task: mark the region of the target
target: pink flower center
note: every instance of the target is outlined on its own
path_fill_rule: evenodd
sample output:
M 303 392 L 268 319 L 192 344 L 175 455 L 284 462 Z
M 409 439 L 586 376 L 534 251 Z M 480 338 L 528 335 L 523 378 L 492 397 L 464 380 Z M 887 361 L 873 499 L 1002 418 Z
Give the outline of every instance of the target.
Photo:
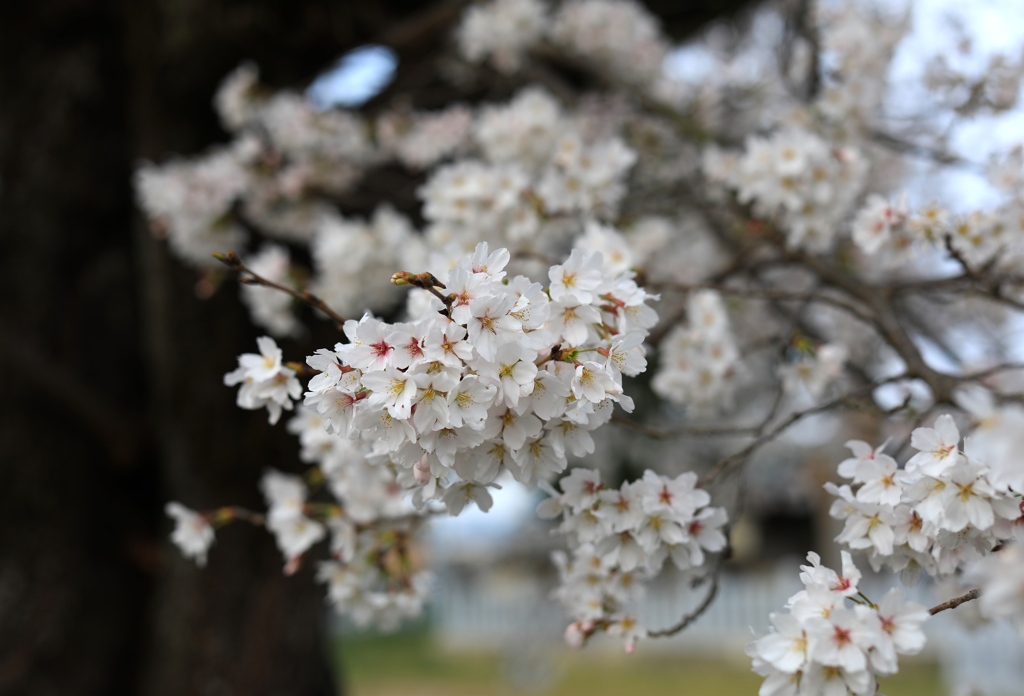
M 851 643 L 851 631 L 835 625 L 833 639 L 839 648 Z

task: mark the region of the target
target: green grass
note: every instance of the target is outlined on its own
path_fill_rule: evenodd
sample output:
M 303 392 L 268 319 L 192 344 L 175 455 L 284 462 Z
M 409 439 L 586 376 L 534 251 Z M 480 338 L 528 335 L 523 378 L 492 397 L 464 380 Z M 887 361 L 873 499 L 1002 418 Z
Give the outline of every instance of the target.
M 351 636 L 339 642 L 336 649 L 350 696 L 515 696 L 533 694 L 540 696 L 706 696 L 755 696 L 762 680 L 750 671 L 743 657 L 712 659 L 683 656 L 676 657 L 662 651 L 645 653 L 641 644 L 636 655 L 629 656 L 603 648 L 572 651 L 557 645 L 523 647 L 503 655 L 492 652 L 447 651 L 434 642 L 425 627 L 389 636 Z M 889 696 L 939 696 L 945 692 L 934 664 L 906 661 L 900 674 L 881 682 L 882 692 Z

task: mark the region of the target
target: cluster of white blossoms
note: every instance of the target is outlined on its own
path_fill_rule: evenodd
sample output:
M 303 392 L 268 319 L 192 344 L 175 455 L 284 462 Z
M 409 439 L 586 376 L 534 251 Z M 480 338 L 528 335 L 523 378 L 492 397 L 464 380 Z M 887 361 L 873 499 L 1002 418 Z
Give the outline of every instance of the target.
M 598 630 L 622 636 L 630 653 L 638 639 L 646 636 L 647 630 L 629 610 L 629 604 L 639 597 L 643 581 L 658 574 L 668 558 L 680 571 L 699 573 L 705 564 L 706 554 L 722 551 L 728 543 L 722 529 L 728 520 L 724 508 L 710 507 L 711 495 L 697 487 L 697 475 L 689 471 L 671 479 L 648 469 L 640 480 L 624 483 L 617 489 L 607 488 L 600 480 L 600 471 L 577 467 L 559 481 L 561 493 L 545 485 L 550 496 L 537 511 L 543 517 L 563 517 L 558 531 L 569 538 L 571 556 L 561 552 L 554 554 L 562 583 L 554 594 L 568 609 L 573 619 L 565 637 L 572 643 L 579 644 Z
M 665 314 L 685 318 L 661 330 L 653 392 L 692 415 L 730 405 L 741 385 L 756 407 L 766 383 L 820 400 L 845 366 L 871 374 L 882 345 L 923 353 L 916 326 L 908 348 L 864 327 L 890 317 L 849 287 L 903 294 L 891 309 L 902 317 L 926 294 L 891 271 L 922 249 L 965 265 L 948 294 L 961 301 L 971 292 L 1014 303 L 1015 273 L 1024 267 L 1024 149 L 990 163 L 989 181 L 1007 200 L 992 210 L 955 216 L 937 203 L 914 209 L 904 197 L 862 196 L 870 166 L 885 184 L 895 150 L 930 152 L 881 129 L 895 123 L 883 109 L 891 58 L 908 22 L 863 13 L 863 3 L 832 3 L 808 14 L 817 31 L 796 30 L 786 75 L 754 69 L 753 78 L 735 79 L 753 53 L 735 52 L 711 32 L 704 58 L 719 75 L 702 88 L 664 82 L 669 44 L 654 18 L 635 0 L 497 0 L 469 3 L 455 37 L 465 62 L 451 61 L 435 76 L 470 95 L 494 75 L 482 62 L 504 73 L 492 93 L 516 94 L 509 102 L 416 111 L 419 93 L 369 118 L 355 111 L 318 108 L 299 93 L 265 89 L 252 66 L 242 66 L 224 80 L 214 104 L 233 141 L 198 158 L 142 167 L 135 178 L 140 203 L 173 252 L 193 266 L 208 266 L 213 252 L 236 251 L 255 275 L 242 293 L 255 321 L 276 337 L 301 335 L 292 297 L 260 285 L 261 280 L 316 295 L 343 317 L 346 341 L 307 357 L 311 369 L 284 361 L 275 340 L 264 336 L 225 378 L 243 409 L 267 409 L 270 422 L 297 408 L 289 425 L 310 468 L 303 477 L 271 472 L 264 477 L 265 516 L 230 507 L 200 513 L 171 502 L 175 544 L 202 566 L 219 526 L 237 518 L 266 525 L 291 570 L 328 547 L 318 573 L 333 604 L 358 622 L 391 626 L 421 609 L 429 579 L 411 550 L 425 516 L 444 511 L 456 516 L 471 502 L 487 512 L 501 474 L 551 493 L 542 510 L 560 520 L 571 549 L 556 558 L 563 583 L 556 594 L 573 612 L 567 639 L 581 643 L 597 631 L 622 636 L 629 648 L 652 632 L 631 611 L 645 581 L 669 567 L 707 578 L 706 556 L 724 550 L 726 517 L 690 473 L 671 478 L 652 472 L 612 490 L 590 469 L 574 469 L 551 488 L 573 459 L 596 453 L 592 432 L 610 420 L 614 406 L 633 409 L 622 382 L 647 370 L 645 342 L 658 319 L 639 280 L 680 298 Z M 1024 410 L 978 388 L 960 391 L 957 402 L 974 422 L 965 442 L 949 415 L 912 434 L 917 454 L 902 468 L 879 448 L 852 441 L 831 513 L 846 523 L 838 541 L 911 580 L 922 572 L 943 576 L 965 570 L 983 586 L 989 615 L 1021 617 L 1020 549 L 1011 541 L 1022 518 Z M 773 616 L 775 630 L 749 647 L 769 694 L 872 694 L 876 676 L 895 672 L 897 655 L 920 650 L 923 610 L 892 593 L 875 605 L 857 591 L 859 575 L 844 551 L 843 576 L 822 567 L 814 554 L 787 614 Z M 993 76 L 966 82 L 939 65 L 932 76 L 962 115 L 1002 109 L 1017 98 L 1023 62 L 992 61 Z M 363 221 L 346 206 L 373 194 L 378 175 L 419 182 L 420 209 L 398 212 L 383 202 Z M 808 323 L 823 343 L 788 362 L 751 354 Z M 715 284 L 758 302 L 776 296 L 790 319 L 725 304 Z M 949 268 L 921 264 L 923 287 Z M 698 167 L 703 144 L 741 142 L 742 151 L 708 148 Z M 978 325 L 1000 331 L 1010 325 L 985 316 Z M 530 73 L 555 77 L 531 86 Z M 936 345 L 953 335 L 940 325 Z
M 213 265 L 212 254 L 240 246 L 247 236 L 242 227 L 228 215 L 233 203 L 247 191 L 251 182 L 246 165 L 252 142 L 238 142 L 232 147 L 216 151 L 200 159 L 172 161 L 159 166 L 147 165 L 137 170 L 135 183 L 140 203 L 152 220 L 156 233 L 167 238 L 172 249 L 178 257 L 196 265 Z
M 910 12 L 899 18 L 868 10 L 852 3 L 838 3 L 834 5 L 821 4 L 823 51 L 829 66 L 823 92 L 816 102 L 825 116 L 840 128 L 868 127 L 886 95 L 890 65 L 898 44 L 910 27 Z
M 622 391 L 621 377 L 645 370 L 643 339 L 657 317 L 645 303 L 651 297 L 634 283 L 631 273 L 607 274 L 600 254 L 573 251 L 566 263 L 550 267 L 548 289 L 520 275 L 506 280 L 504 269 L 510 257 L 504 248 L 491 253 L 483 242 L 472 255 L 461 259 L 441 280 L 396 273 L 397 282 L 445 288 L 445 304 L 436 299 L 424 318 L 392 325 L 368 315 L 343 327 L 350 342 L 319 351 L 306 362 L 320 373 L 310 382 L 305 404 L 316 409 L 331 431 L 350 438 L 362 434 L 374 441 L 374 449 L 399 469 L 399 481 L 417 488 L 417 503 L 440 498 L 454 515 L 471 499 L 483 508 L 490 505 L 489 485 L 506 469 L 520 482 L 531 484 L 565 470 L 568 455 L 582 456 L 595 448 L 589 431 L 608 421 L 614 402 L 632 411 L 632 401 Z
M 228 386 L 241 385 L 237 394 L 237 405 L 243 409 L 256 410 L 267 408 L 269 415 L 269 421 L 272 425 L 278 421 L 283 410 L 292 410 L 295 401 L 301 394 L 302 388 L 294 369 L 283 364 L 281 350 L 273 339 L 268 337 L 256 339 L 260 354 L 249 353 L 238 356 L 238 369 L 224 375 L 224 384 Z
M 911 445 L 918 451 L 901 470 L 892 457 L 860 440 L 847 443 L 854 456 L 839 463 L 838 474 L 853 481 L 853 486 L 828 483 L 825 489 L 837 497 L 829 513 L 846 524 L 836 540 L 850 548 L 865 552 L 876 571 L 884 565 L 901 572 L 906 582 L 916 582 L 922 571 L 932 576 L 949 576 L 1015 535 L 1016 523 L 1021 519 L 1020 494 L 1023 475 L 1017 460 L 1007 467 L 1005 437 L 994 438 L 981 427 L 963 441 L 951 415 L 943 414 L 932 427 L 919 427 L 912 432 Z M 968 391 L 960 400 L 978 401 L 980 392 Z
M 325 487 L 344 509 L 344 515 L 355 523 L 368 524 L 378 520 L 398 518 L 411 512 L 411 506 L 392 469 L 379 463 L 372 453 L 372 443 L 362 439 L 354 440 L 337 436 L 327 430 L 325 421 L 316 410 L 306 406 L 300 406 L 288 425 L 289 431 L 297 435 L 300 443 L 300 460 L 316 467 Z
M 360 115 L 341 111 L 320 111 L 299 94 L 285 91 L 273 93 L 259 86 L 256 67 L 244 64 L 225 79 L 214 101 L 222 121 L 235 140 L 200 157 L 141 167 L 135 176 L 138 199 L 157 231 L 168 237 L 171 247 L 180 258 L 199 266 L 215 264 L 210 255 L 232 249 L 241 252 L 251 236 L 247 228 L 252 225 L 268 236 L 291 242 L 307 242 L 316 234 L 321 218 L 333 210 L 312 193 L 328 195 L 343 193 L 360 179 L 365 168 L 388 158 L 370 139 L 370 127 Z
M 900 590 L 892 589 L 876 604 L 867 599 L 857 587 L 862 577 L 847 551 L 842 553 L 842 574 L 821 565 L 819 556 L 811 551 L 807 557 L 810 565 L 801 567 L 800 578 L 806 588 L 790 598 L 786 605 L 788 613 L 771 613 L 772 628 L 770 632 L 747 645 L 747 653 L 753 660 L 753 670 L 766 678 L 759 691 L 759 696 L 823 695 L 828 696 L 873 696 L 878 690 L 876 677 L 895 674 L 898 670 L 898 656 L 918 654 L 926 643 L 922 625 L 930 616 L 927 608 L 904 600 Z
M 565 111 L 551 95 L 539 88 L 528 88 L 507 104 L 485 106 L 476 112 L 461 105 L 436 113 L 385 112 L 373 124 L 350 112 L 317 110 L 292 92 L 269 96 L 257 85 L 255 68 L 244 66 L 227 77 L 216 99 L 223 120 L 237 138 L 228 146 L 192 160 L 142 167 L 136 178 L 139 199 L 157 231 L 167 236 L 176 255 L 197 266 L 216 264 L 211 255 L 230 249 L 260 264 L 252 269 L 271 280 L 311 277 L 307 287 L 340 313 L 389 312 L 401 295 L 386 281 L 395 267 L 427 267 L 432 254 L 444 256 L 444 267 L 481 241 L 533 253 L 560 253 L 586 220 L 613 220 L 626 191 L 626 181 L 638 155 L 618 136 L 588 133 L 578 114 Z M 367 169 L 396 159 L 413 169 L 432 168 L 419 192 L 427 225 L 420 236 L 409 221 L 386 205 L 378 207 L 369 222 L 342 216 L 323 198 L 342 194 L 358 182 Z M 290 301 L 262 288 L 248 288 L 245 296 L 255 322 L 276 336 L 293 335 L 297 327 Z M 264 246 L 258 254 L 246 254 L 252 229 L 285 242 L 309 247 L 314 268 L 288 267 L 293 262 L 282 246 Z
M 262 486 L 269 505 L 265 523 L 287 560 L 286 572 L 295 571 L 306 551 L 329 535 L 331 559 L 318 564 L 317 579 L 328 586 L 328 600 L 337 611 L 350 617 L 360 626 L 373 624 L 385 630 L 395 630 L 402 619 L 420 615 L 431 575 L 414 567 L 409 558 L 409 547 L 417 522 L 407 515 L 408 507 L 404 493 L 395 481 L 394 472 L 366 462 L 364 453 L 347 441 L 325 432 L 315 413 L 304 411 L 290 423 L 303 440 L 304 454 L 314 457 L 336 503 L 308 503 L 309 490 L 301 478 L 272 471 L 264 476 Z M 319 448 L 310 441 L 315 438 L 322 444 Z M 320 450 L 317 455 L 310 452 L 313 447 Z
M 474 120 L 473 112 L 467 107 L 459 104 L 438 112 L 420 112 L 408 114 L 397 112 L 385 112 L 378 120 L 376 126 L 376 136 L 383 149 L 394 153 L 395 157 L 407 167 L 414 170 L 421 170 L 455 154 L 466 145 Z
M 809 351 L 801 351 L 797 359 L 779 367 L 779 375 L 782 381 L 784 391 L 791 396 L 804 392 L 813 400 L 817 401 L 834 381 L 841 376 L 847 356 L 847 350 L 842 344 L 828 343 Z
M 266 517 L 266 527 L 272 533 L 278 546 L 285 558 L 289 569 L 296 567 L 297 561 L 307 550 L 326 536 L 326 529 L 324 525 L 307 515 L 307 499 L 309 492 L 305 483 L 300 477 L 269 469 L 264 475 L 261 481 L 261 488 L 268 505 L 268 511 Z
M 498 69 L 504 72 L 513 72 L 520 67 L 525 53 L 545 36 L 548 22 L 546 3 L 541 0 L 495 0 L 486 4 L 473 5 L 466 12 L 458 29 L 457 37 L 462 56 L 472 62 L 480 62 L 486 58 Z
M 570 231 L 579 229 L 578 219 L 612 219 L 626 190 L 626 178 L 636 159 L 636 153 L 616 136 L 596 142 L 588 141 L 549 94 L 536 88 L 521 93 L 509 105 L 484 108 L 472 133 L 483 159 L 464 159 L 435 169 L 419 192 L 428 226 L 423 233 L 427 246 L 436 250 L 454 244 L 461 254 L 481 239 L 515 249 L 548 250 L 566 237 L 566 222 Z
M 882 260 L 890 265 L 912 260 L 914 251 L 931 248 L 952 249 L 963 262 L 976 269 L 993 262 L 1001 269 L 1018 272 L 1024 265 L 1024 192 L 1024 149 L 1019 145 L 1002 158 L 993 157 L 986 167 L 986 178 L 993 188 L 1006 198 L 991 210 L 978 210 L 955 215 L 935 202 L 916 209 L 911 209 L 904 194 L 892 201 L 876 194 L 869 196 L 853 221 L 851 238 L 861 251 L 873 257 L 872 261 Z
M 617 77 L 641 86 L 651 86 L 661 78 L 662 66 L 671 47 L 656 19 L 640 3 L 629 0 L 570 0 L 560 3 L 553 16 L 549 16 L 547 4 L 538 0 L 494 0 L 486 4 L 471 7 L 464 16 L 458 30 L 459 45 L 463 57 L 472 62 L 488 60 L 498 69 L 507 73 L 515 72 L 522 66 L 529 51 L 547 41 L 572 55 Z
M 430 274 L 395 273 L 395 284 L 417 286 L 433 304 L 421 303 L 422 316 L 409 322 L 389 324 L 369 315 L 345 323 L 346 343 L 318 351 L 306 361 L 316 374 L 309 382 L 304 405 L 288 426 L 300 439 L 302 459 L 316 467 L 312 481 L 332 494 L 332 503 L 314 503 L 308 482 L 296 476 L 268 471 L 261 484 L 269 506 L 264 522 L 286 559 L 286 571 L 294 571 L 312 546 L 329 537 L 332 560 L 321 563 L 317 578 L 328 584 L 329 601 L 357 621 L 390 627 L 421 610 L 429 578 L 410 563 L 409 544 L 421 507 L 438 500 L 457 516 L 471 500 L 486 512 L 492 501 L 487 489 L 504 470 L 524 484 L 535 485 L 565 470 L 569 456 L 583 456 L 595 450 L 590 431 L 609 420 L 614 402 L 632 411 L 632 400 L 622 392 L 622 378 L 646 370 L 643 341 L 658 317 L 646 303 L 650 298 L 615 254 L 607 264 L 600 252 L 574 250 L 565 263 L 548 268 L 548 288 L 522 275 L 506 279 L 507 249 L 490 252 L 485 242 L 437 278 Z M 282 364 L 281 351 L 270 337 L 258 338 L 259 354 L 240 355 L 238 368 L 225 376 L 226 385 L 240 385 L 237 404 L 246 409 L 267 408 L 272 423 L 300 397 L 298 366 Z M 712 533 L 700 533 L 694 525 L 720 526 L 725 521 L 700 510 L 708 494 L 696 490 L 691 519 L 673 521 L 686 526 L 685 547 L 670 550 L 678 565 L 688 553 L 698 566 L 704 550 L 722 548 Z M 167 511 L 179 521 L 174 540 L 185 553 L 203 563 L 214 533 L 206 517 L 176 505 Z M 614 241 L 595 229 L 592 242 L 614 251 Z M 636 534 L 647 546 L 646 532 L 638 528 Z M 679 511 L 693 502 L 678 502 Z
M 893 247 L 897 249 L 910 247 L 915 240 L 910 233 L 914 227 L 908 227 L 909 213 L 906 198 L 902 197 L 896 201 L 891 201 L 877 194 L 871 194 L 855 217 L 851 232 L 852 240 L 864 254 L 873 255 L 884 247 Z M 936 226 L 944 225 L 946 216 L 945 211 L 935 210 L 934 218 Z
M 719 293 L 711 290 L 704 290 L 692 294 L 688 301 L 687 323 L 676 325 L 666 336 L 659 347 L 659 368 L 652 382 L 652 387 L 656 394 L 670 401 L 700 409 L 724 405 L 732 397 L 740 364 L 740 355 L 724 304 Z
M 328 600 L 337 612 L 350 617 L 357 626 L 375 626 L 384 631 L 397 630 L 402 620 L 421 616 L 433 576 L 427 571 L 410 571 L 407 566 L 412 523 L 407 523 L 405 528 L 393 526 L 381 528 L 373 526 L 353 528 L 351 558 L 320 562 L 316 579 L 328 585 Z
M 552 40 L 582 59 L 595 64 L 619 78 L 639 86 L 650 86 L 661 77 L 663 63 L 670 49 L 670 44 L 662 32 L 658 20 L 639 3 L 632 0 L 569 0 L 563 3 L 552 27 Z
M 361 313 L 366 307 L 381 312 L 393 309 L 402 299 L 402 293 L 387 281 L 394 269 L 419 260 L 419 241 L 409 220 L 386 204 L 378 207 L 369 221 L 353 218 L 345 219 L 337 215 L 323 216 L 310 246 L 315 273 L 310 289 L 329 306 L 344 316 Z
M 977 584 L 980 589 L 979 611 L 981 615 L 991 619 L 1006 618 L 1015 621 L 1024 638 L 1024 556 L 1020 541 L 1007 544 L 995 553 L 980 559 L 968 567 L 964 575 L 965 579 Z
M 186 557 L 194 558 L 200 567 L 206 563 L 208 549 L 215 539 L 214 528 L 238 518 L 265 525 L 285 558 L 285 573 L 295 572 L 311 547 L 328 538 L 331 559 L 318 564 L 317 579 L 328 586 L 327 600 L 340 612 L 362 626 L 372 624 L 389 631 L 396 628 L 402 619 L 420 615 L 429 588 L 430 574 L 417 568 L 409 556 L 420 517 L 409 515 L 412 510 L 406 491 L 398 484 L 394 471 L 373 460 L 369 444 L 340 437 L 325 430 L 323 419 L 312 409 L 301 407 L 288 426 L 300 438 L 302 459 L 315 467 L 306 479 L 272 470 L 266 472 L 260 483 L 269 508 L 263 517 L 231 506 L 208 513 L 195 512 L 178 503 L 169 503 L 165 510 L 177 523 L 171 538 Z M 315 502 L 314 497 L 322 487 L 332 496 L 330 502 Z
M 806 129 L 790 127 L 768 136 L 748 136 L 742 156 L 711 148 L 705 152 L 704 169 L 708 178 L 736 190 L 739 202 L 752 204 L 754 214 L 770 219 L 778 224 L 789 246 L 817 252 L 830 250 L 834 246 L 841 223 L 855 202 L 863 186 L 868 163 L 851 147 L 835 147 Z
M 177 502 L 168 502 L 165 507 L 165 513 L 175 520 L 175 528 L 171 535 L 171 539 L 185 557 L 194 559 L 201 568 L 206 565 L 208 551 L 215 539 L 215 531 L 209 519 L 205 516 L 184 506 Z

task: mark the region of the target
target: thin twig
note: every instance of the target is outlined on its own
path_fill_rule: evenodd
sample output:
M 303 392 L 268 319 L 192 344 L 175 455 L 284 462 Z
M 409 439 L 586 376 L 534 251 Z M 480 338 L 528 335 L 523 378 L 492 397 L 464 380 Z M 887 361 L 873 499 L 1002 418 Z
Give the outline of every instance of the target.
M 248 274 L 249 278 L 243 278 L 242 282 L 256 284 L 283 292 L 301 301 L 322 312 L 335 321 L 339 330 L 343 328 L 345 318 L 333 310 L 321 299 L 309 291 L 300 291 L 275 282 L 261 276 L 253 271 L 244 264 L 236 252 L 230 251 L 225 254 L 215 253 L 213 257 L 233 270 L 241 274 Z
M 929 609 L 929 614 L 934 615 L 938 613 L 949 609 L 953 609 L 965 603 L 978 598 L 981 592 L 979 587 L 960 596 L 939 604 Z
M 717 594 L 719 586 L 719 579 L 721 568 L 721 563 L 716 568 L 712 575 L 710 588 L 706 596 L 699 606 L 690 613 L 686 615 L 675 624 L 667 628 L 655 631 L 650 631 L 647 636 L 653 638 L 672 636 L 680 632 L 689 626 L 707 611 Z
M 753 435 L 757 433 L 759 425 L 718 428 L 711 427 L 705 428 L 689 426 L 683 426 L 671 428 L 660 428 L 641 423 L 617 412 L 612 415 L 611 422 L 631 429 L 656 439 L 665 439 L 682 436 L 705 437 L 719 437 Z
M 718 461 L 702 478 L 701 487 L 706 489 L 717 479 L 742 463 L 758 449 L 779 436 L 786 430 L 809 416 L 829 411 L 844 403 L 867 395 L 880 386 L 907 378 L 907 373 L 875 381 L 816 406 L 793 413 L 769 430 L 767 429 L 771 419 L 766 419 L 759 430 L 756 438 L 734 454 Z
M 983 171 L 983 166 L 938 148 L 923 144 L 911 142 L 891 133 L 878 130 L 871 130 L 866 134 L 875 142 L 893 151 L 933 161 L 941 164 L 956 166 L 976 171 Z

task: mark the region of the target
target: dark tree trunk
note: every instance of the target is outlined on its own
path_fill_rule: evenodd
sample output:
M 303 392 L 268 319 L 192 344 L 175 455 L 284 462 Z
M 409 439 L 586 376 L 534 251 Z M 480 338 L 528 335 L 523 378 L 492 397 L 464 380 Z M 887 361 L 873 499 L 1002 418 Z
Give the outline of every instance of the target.
M 325 638 L 323 593 L 307 571 L 288 579 L 281 574 L 282 559 L 265 533 L 254 529 L 226 529 L 204 571 L 181 559 L 166 541 L 172 523 L 162 513 L 165 500 L 180 500 L 199 508 L 237 502 L 259 507 L 255 484 L 263 468 L 297 468 L 295 444 L 258 414 L 240 412 L 219 379 L 255 338 L 230 286 L 210 302 L 199 302 L 192 291 L 196 279 L 144 230 L 135 212 L 130 176 L 139 159 L 195 152 L 223 138 L 209 104 L 219 78 L 245 59 L 256 59 L 270 79 L 283 84 L 307 79 L 355 37 L 338 3 L 300 0 L 293 2 L 99 2 L 48 0 L 2 4 L 0 11 L 0 316 L 0 647 L 0 694 L 335 694 Z
M 130 177 L 138 161 L 195 152 L 223 139 L 209 103 L 220 77 L 245 60 L 256 60 L 267 82 L 282 86 L 307 80 L 342 51 L 381 36 L 393 36 L 410 64 L 444 37 L 454 12 L 426 23 L 395 24 L 428 6 L 413 0 L 361 3 L 318 0 L 25 0 L 0 3 L 0 397 L 0 693 L 65 696 L 219 694 L 318 696 L 337 692 L 329 667 L 321 588 L 312 582 L 310 568 L 287 579 L 271 540 L 260 529 L 230 528 L 221 533 L 204 570 L 183 559 L 166 542 L 172 524 L 161 512 L 169 499 L 202 509 L 232 503 L 260 507 L 255 482 L 266 467 L 298 469 L 295 443 L 261 413 L 241 412 L 220 380 L 240 352 L 252 351 L 255 335 L 229 286 L 205 303 L 194 295 L 195 276 L 150 235 L 135 212 Z M 286 345 L 291 355 L 306 355 L 312 346 Z

